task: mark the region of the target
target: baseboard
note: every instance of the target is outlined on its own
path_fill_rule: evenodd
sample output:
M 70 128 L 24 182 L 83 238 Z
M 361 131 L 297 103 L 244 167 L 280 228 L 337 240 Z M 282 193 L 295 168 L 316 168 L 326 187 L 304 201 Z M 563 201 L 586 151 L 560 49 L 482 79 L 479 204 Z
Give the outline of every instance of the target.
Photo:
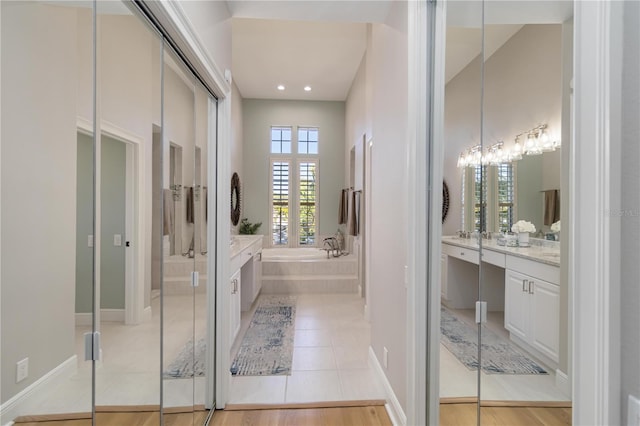
M 9 425 L 13 424 L 13 419 L 24 414 L 23 410 L 31 398 L 47 394 L 57 387 L 61 381 L 76 373 L 77 369 L 77 356 L 73 355 L 17 394 L 0 406 L 0 419 L 2 419 L 3 425 Z M 5 419 L 12 419 L 9 421 L 5 421 Z
M 372 347 L 369 347 L 369 360 L 370 364 L 373 368 L 374 372 L 384 387 L 387 399 L 387 403 L 385 404 L 385 408 L 394 426 L 407 426 L 407 418 L 396 396 L 394 391 L 385 374 L 383 369 L 378 360 Z
M 559 369 L 555 370 L 555 381 L 556 387 L 562 391 L 570 400 L 572 396 L 571 393 L 571 383 L 567 374 L 566 374 Z
M 125 309 L 101 309 L 100 314 L 101 322 L 125 322 Z M 76 322 L 76 326 L 88 326 L 92 325 L 93 321 L 93 313 L 76 313 L 75 316 Z

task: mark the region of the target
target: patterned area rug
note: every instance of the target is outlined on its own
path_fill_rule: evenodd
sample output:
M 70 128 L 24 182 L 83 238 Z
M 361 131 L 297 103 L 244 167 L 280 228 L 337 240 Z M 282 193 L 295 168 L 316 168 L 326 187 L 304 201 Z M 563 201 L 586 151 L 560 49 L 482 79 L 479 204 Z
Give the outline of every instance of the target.
M 293 348 L 296 298 L 291 296 L 262 297 L 244 336 L 240 347 L 230 369 L 232 375 L 251 376 L 274 375 L 289 375 L 291 371 Z
M 508 341 L 501 338 L 485 327 L 482 331 L 482 372 L 489 374 L 548 374 L 544 369 Z M 462 362 L 469 370 L 476 370 L 478 365 L 477 348 L 478 335 L 476 326 L 471 325 L 458 319 L 449 310 L 441 308 L 441 343 Z
M 194 347 L 193 340 L 189 340 L 185 345 L 179 354 L 166 369 L 163 374 L 164 378 L 189 378 L 203 376 L 205 375 L 205 367 L 206 343 L 204 339 L 199 339 Z

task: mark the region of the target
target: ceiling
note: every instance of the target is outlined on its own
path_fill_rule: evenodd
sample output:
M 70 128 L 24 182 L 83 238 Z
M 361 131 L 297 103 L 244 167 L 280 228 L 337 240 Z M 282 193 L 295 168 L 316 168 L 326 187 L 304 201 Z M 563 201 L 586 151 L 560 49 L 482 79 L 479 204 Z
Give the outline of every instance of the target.
M 227 5 L 232 17 L 232 76 L 243 98 L 318 100 L 345 100 L 366 49 L 366 23 L 380 23 L 385 21 L 394 0 L 310 0 L 304 1 L 228 0 Z M 526 23 L 561 23 L 573 15 L 572 1 L 518 0 L 493 0 L 485 2 L 485 50 L 487 59 Z M 450 80 L 481 52 L 481 3 L 477 0 L 449 0 L 447 15 L 446 82 Z M 283 91 L 276 90 L 280 83 L 287 88 Z M 308 92 L 302 90 L 307 84 L 313 89 Z

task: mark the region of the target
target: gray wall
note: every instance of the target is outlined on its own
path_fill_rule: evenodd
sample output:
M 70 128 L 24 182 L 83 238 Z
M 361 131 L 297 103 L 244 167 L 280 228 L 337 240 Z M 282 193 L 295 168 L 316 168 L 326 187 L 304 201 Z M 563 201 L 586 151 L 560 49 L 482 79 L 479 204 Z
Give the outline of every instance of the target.
M 93 183 L 93 137 L 78 132 L 77 164 L 76 237 L 76 268 L 75 313 L 90 313 L 93 309 L 93 249 L 88 246 L 88 237 L 93 234 L 93 200 L 94 196 Z
M 262 226 L 258 232 L 262 234 L 268 234 L 269 214 L 269 185 L 270 129 L 271 125 L 285 125 L 296 126 L 317 126 L 319 130 L 319 167 L 320 181 L 319 188 L 320 222 L 319 235 L 335 234 L 338 226 L 338 204 L 341 190 L 344 184 L 345 102 L 307 101 L 289 101 L 244 99 L 243 103 L 244 173 L 240 177 L 244 191 L 242 201 L 244 205 L 242 217 L 248 217 L 250 222 L 262 222 Z
M 637 258 L 640 251 L 640 172 L 638 166 L 640 159 L 640 123 L 638 119 L 640 115 L 640 57 L 638 47 L 640 43 L 640 3 L 633 1 L 625 1 L 623 57 L 622 130 L 622 162 L 621 166 L 622 188 L 622 211 L 630 213 L 622 215 L 621 222 L 622 235 L 621 242 L 621 326 L 622 345 L 621 349 L 622 407 L 623 424 L 627 424 L 627 406 L 629 393 L 640 399 L 640 326 L 640 287 L 637 280 L 640 275 L 640 263 Z M 628 424 L 634 424 L 631 420 Z
M 3 403 L 44 375 L 74 355 L 75 312 L 76 194 L 76 146 L 77 36 L 90 38 L 90 34 L 77 34 L 77 15 L 74 9 L 18 2 L 5 6 L 3 1 L 2 8 L 2 164 L 2 193 L 1 337 L 1 397 Z M 20 383 L 15 384 L 16 362 L 29 356 L 29 377 Z
M 102 135 L 101 142 L 101 245 L 100 260 L 101 264 L 100 273 L 100 303 L 102 309 L 125 309 L 125 241 L 127 237 L 125 233 L 125 221 L 126 213 L 125 204 L 126 182 L 126 147 L 124 143 Z M 114 234 L 120 234 L 122 239 L 122 246 L 114 246 Z
M 393 5 L 386 23 L 373 25 L 371 36 L 371 49 L 367 51 L 367 63 L 371 59 L 371 74 L 367 65 L 367 78 L 372 77 L 368 82 L 372 95 L 371 114 L 373 144 L 371 162 L 372 166 L 371 201 L 371 270 L 369 292 L 371 304 L 371 345 L 381 366 L 384 346 L 388 349 L 388 366 L 384 371 L 403 409 L 407 410 L 407 326 L 406 322 L 407 302 L 407 291 L 403 283 L 404 269 L 407 264 L 407 189 L 408 185 L 407 166 L 408 92 L 407 77 L 408 73 L 407 2 L 397 1 Z

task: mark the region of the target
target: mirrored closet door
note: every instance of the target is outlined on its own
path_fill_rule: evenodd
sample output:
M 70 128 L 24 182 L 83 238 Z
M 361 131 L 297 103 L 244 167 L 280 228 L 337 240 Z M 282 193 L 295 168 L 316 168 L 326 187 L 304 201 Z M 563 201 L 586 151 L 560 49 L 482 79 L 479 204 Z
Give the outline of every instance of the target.
M 570 137 L 570 89 L 572 53 L 572 4 L 568 2 L 541 3 L 520 1 L 516 9 L 506 2 L 447 2 L 445 114 L 445 180 L 450 188 L 451 212 L 443 225 L 441 348 L 441 416 L 446 418 L 447 402 L 469 403 L 467 413 L 482 425 L 486 406 L 570 406 L 568 383 L 568 296 L 565 267 L 560 258 L 560 201 L 568 199 L 568 180 L 562 174 L 563 153 Z
M 2 393 L 2 424 L 17 420 L 92 419 L 95 424 L 203 424 L 213 403 L 213 348 L 207 344 L 212 326 L 206 318 L 214 317 L 209 304 L 208 243 L 209 202 L 209 157 L 216 145 L 216 101 L 135 3 L 115 1 L 79 2 L 0 2 L 1 7 L 2 97 Z

